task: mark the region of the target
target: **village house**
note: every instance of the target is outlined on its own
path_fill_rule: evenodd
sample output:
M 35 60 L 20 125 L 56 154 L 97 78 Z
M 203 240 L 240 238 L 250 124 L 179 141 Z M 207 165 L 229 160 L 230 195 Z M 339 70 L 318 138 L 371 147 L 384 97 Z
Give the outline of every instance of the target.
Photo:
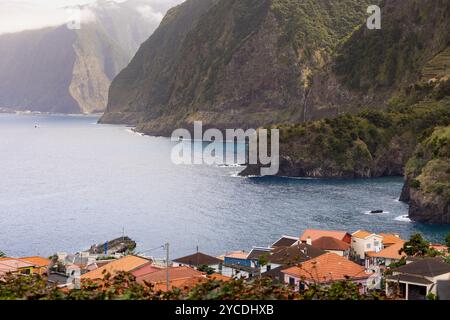
M 223 258 L 223 262 L 222 275 L 233 278 L 251 278 L 259 273 L 259 269 L 254 267 L 253 266 L 253 262 L 247 258 L 249 253 L 245 251 L 235 251 L 226 254 L 222 257 L 218 257 L 219 259 Z
M 306 229 L 300 238 L 300 242 L 303 243 L 312 244 L 312 242 L 322 237 L 330 237 L 346 242 L 350 244 L 352 236 L 347 232 L 345 231 L 338 231 L 324 230 Z
M 430 293 L 442 300 L 446 300 L 450 299 L 450 264 L 446 263 L 440 256 L 435 258 L 426 258 L 417 260 L 413 262 L 408 262 L 407 264 L 392 270 L 392 275 L 386 277 L 386 294 L 390 296 L 394 295 L 402 299 L 409 300 L 425 300 Z
M 299 243 L 299 238 L 297 237 L 282 235 L 281 238 L 274 242 L 270 247 L 270 248 L 274 249 L 280 247 L 287 247 L 292 246 Z
M 267 272 L 268 264 L 266 263 L 263 265 L 261 265 L 260 261 L 265 259 L 267 263 L 267 259 L 270 255 L 272 250 L 271 248 L 261 247 L 254 247 L 249 253 L 247 256 L 247 260 L 249 260 L 252 268 L 257 269 L 259 273 Z M 270 271 L 270 266 L 269 269 Z
M 327 285 L 337 281 L 347 280 L 359 284 L 361 287 L 361 292 L 365 292 L 368 285 L 368 279 L 373 275 L 370 273 L 365 271 L 365 268 L 345 258 L 334 253 L 326 253 L 316 258 L 312 259 L 300 264 L 299 266 L 295 266 L 282 270 L 284 277 L 284 282 L 298 290 L 307 289 L 310 284 L 318 284 Z
M 75 288 L 74 282 L 73 278 L 72 278 L 68 276 L 64 273 L 56 272 L 50 272 L 50 273 L 47 277 L 47 282 L 48 284 L 57 286 L 59 288 L 66 288 L 71 289 Z
M 43 275 L 44 274 L 48 272 L 48 269 L 51 263 L 51 260 L 49 259 L 37 256 L 33 256 L 29 257 L 25 257 L 19 258 L 21 260 L 30 263 L 34 265 L 33 272 L 35 274 Z
M 359 262 L 364 263 L 365 257 L 367 252 L 380 252 L 383 248 L 383 236 L 379 235 L 362 230 L 358 230 L 352 234 L 351 246 L 352 254 L 355 259 L 359 260 Z
M 162 269 L 143 275 L 137 276 L 136 281 L 141 284 L 147 285 L 152 284 L 155 291 L 167 291 L 167 273 L 169 276 L 169 290 L 172 290 L 173 288 L 186 289 L 191 288 L 207 280 L 207 278 L 205 274 L 193 268 L 185 266 L 179 267 L 171 267 L 167 270 L 166 268 Z
M 331 237 L 325 236 L 313 241 L 312 242 L 312 246 L 323 250 L 329 252 L 345 257 L 348 257 L 350 252 L 350 248 L 351 248 L 350 244 L 341 240 Z
M 398 234 L 380 233 L 379 234 L 383 239 L 383 248 L 386 248 L 392 245 L 399 243 L 399 242 L 403 243 L 406 242 L 402 239 L 400 237 Z
M 141 265 L 134 269 L 130 271 L 131 274 L 137 278 L 138 277 L 144 276 L 151 273 L 158 271 L 159 271 L 164 268 L 154 265 L 153 262 L 148 262 L 147 264 Z
M 430 249 L 436 250 L 438 252 L 442 254 L 447 255 L 450 253 L 448 247 L 444 245 L 436 243 L 431 243 L 430 245 Z
M 42 275 L 48 271 L 48 268 L 51 262 L 51 260 L 41 257 L 35 256 L 33 257 L 9 258 L 5 257 L 0 259 L 0 274 L 3 270 L 10 269 L 6 272 L 14 273 L 29 274 L 37 274 Z
M 17 259 L 11 258 L 4 258 L 0 259 L 0 277 L 2 277 L 8 273 L 17 274 L 31 274 L 33 273 L 34 265 L 30 263 Z
M 119 272 L 130 272 L 136 269 L 141 266 L 148 264 L 152 260 L 136 256 L 130 255 L 113 261 L 99 268 L 89 272 L 81 275 L 81 281 L 86 280 L 102 280 L 107 272 L 112 276 L 116 275 Z
M 222 270 L 223 261 L 217 258 L 200 252 L 193 253 L 194 254 L 179 258 L 172 261 L 179 266 L 185 266 L 197 268 L 206 266 L 212 269 L 217 273 L 220 273 Z
M 385 248 L 378 252 L 371 251 L 366 253 L 365 266 L 367 270 L 376 271 L 379 269 L 384 269 L 390 265 L 399 262 L 402 258 L 406 258 L 406 254 L 404 253 L 399 254 L 404 245 L 404 241 L 400 241 Z
M 301 263 L 317 257 L 326 253 L 324 250 L 302 243 L 297 243 L 296 245 L 284 247 L 279 247 L 274 249 L 271 254 L 268 258 L 268 263 L 266 268 L 266 272 L 262 273 L 262 276 L 271 278 L 275 282 L 284 282 L 284 276 L 281 271 L 291 266 L 297 265 Z

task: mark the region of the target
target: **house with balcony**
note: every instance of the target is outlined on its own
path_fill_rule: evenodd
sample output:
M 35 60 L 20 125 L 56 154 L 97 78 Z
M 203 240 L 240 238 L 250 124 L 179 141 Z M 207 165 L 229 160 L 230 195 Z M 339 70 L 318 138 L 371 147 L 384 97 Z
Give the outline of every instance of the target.
M 362 264 L 365 262 L 366 253 L 371 252 L 380 252 L 383 248 L 383 236 L 379 235 L 362 230 L 358 230 L 351 235 L 351 257 L 356 261 Z
M 351 281 L 359 285 L 362 293 L 366 292 L 369 280 L 372 275 L 370 272 L 366 272 L 365 268 L 345 258 L 334 253 L 326 253 L 316 258 L 304 262 L 297 266 L 293 266 L 289 268 L 282 270 L 284 277 L 284 283 L 300 291 L 306 289 L 312 284 L 329 285 L 337 281 Z
M 386 294 L 389 296 L 394 296 L 401 299 L 410 300 L 425 300 L 430 295 L 437 297 L 441 300 L 446 300 L 450 299 L 450 264 L 446 263 L 441 256 L 433 258 L 425 258 L 416 260 L 412 262 L 407 261 L 407 264 L 392 270 L 392 275 L 386 276 Z

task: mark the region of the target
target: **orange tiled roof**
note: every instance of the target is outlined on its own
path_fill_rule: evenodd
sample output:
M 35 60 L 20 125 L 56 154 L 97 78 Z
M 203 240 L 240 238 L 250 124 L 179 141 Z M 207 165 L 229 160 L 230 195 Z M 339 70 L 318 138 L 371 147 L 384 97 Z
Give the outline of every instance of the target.
M 175 288 L 187 290 L 191 289 L 197 285 L 202 283 L 203 282 L 207 281 L 207 279 L 203 277 L 195 277 L 193 278 L 186 278 L 171 280 L 169 283 L 169 290 L 171 290 Z M 164 292 L 167 291 L 167 287 L 166 282 L 157 282 L 159 283 L 154 283 L 153 291 L 162 291 Z
M 373 233 L 368 232 L 368 231 L 363 230 L 359 230 L 355 232 L 352 235 L 352 237 L 361 238 L 359 239 L 364 239 L 373 234 Z
M 400 259 L 403 257 L 407 257 L 405 253 L 400 254 L 399 252 L 402 247 L 403 247 L 405 241 L 401 241 L 394 244 L 378 252 L 368 252 L 367 255 L 371 257 L 376 257 L 401 260 Z
M 315 281 L 321 283 L 333 281 L 344 280 L 348 277 L 354 279 L 362 279 L 367 278 L 371 275 L 365 272 L 365 268 L 349 260 L 334 253 L 327 253 L 316 258 L 305 262 L 300 265 L 289 268 L 281 271 L 284 273 L 298 278 L 302 278 L 308 281 Z
M 149 260 L 141 257 L 133 256 L 127 256 L 111 262 L 99 268 L 89 272 L 81 276 L 81 279 L 85 279 L 96 280 L 104 278 L 104 273 L 109 273 L 113 275 L 120 271 L 128 272 L 141 266 L 145 264 L 149 263 Z
M 345 231 L 338 231 L 324 230 L 306 229 L 300 238 L 300 241 L 304 242 L 308 240 L 309 237 L 312 241 L 313 241 L 318 239 L 322 237 L 331 237 L 335 238 L 339 240 L 343 240 L 348 233 Z
M 440 244 L 436 244 L 432 243 L 431 245 L 430 243 L 430 248 L 434 249 L 441 252 L 447 253 L 449 248 L 447 246 Z
M 383 237 L 383 244 L 386 245 L 390 245 L 401 242 L 402 243 L 405 241 L 400 238 L 400 237 L 394 234 L 383 233 L 379 233 L 379 235 Z
M 172 280 L 189 278 L 198 277 L 204 277 L 205 274 L 190 267 L 184 266 L 181 267 L 173 267 L 169 268 L 169 278 L 172 282 Z M 156 283 L 166 281 L 166 270 L 165 268 L 158 271 L 143 275 L 143 276 L 136 277 L 137 282 L 142 283 L 146 282 L 151 283 Z
M 7 259 L 2 259 L 0 262 L 0 266 L 4 266 L 2 267 L 8 266 L 20 269 L 20 268 L 24 268 L 33 267 L 34 265 L 28 262 L 15 258 L 5 258 Z
M 34 264 L 35 266 L 42 267 L 46 267 L 50 265 L 51 261 L 49 259 L 37 256 L 33 256 L 31 257 L 27 257 L 19 258 L 20 260 Z

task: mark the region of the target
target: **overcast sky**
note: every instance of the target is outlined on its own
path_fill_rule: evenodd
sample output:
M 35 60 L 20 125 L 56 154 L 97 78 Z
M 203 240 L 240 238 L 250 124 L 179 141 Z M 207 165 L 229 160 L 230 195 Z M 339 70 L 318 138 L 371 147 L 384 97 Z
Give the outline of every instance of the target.
M 96 0 L 0 0 L 0 34 L 20 31 L 58 25 L 65 23 L 68 18 L 68 13 L 63 7 L 73 5 L 91 3 L 96 2 Z M 183 2 L 183 0 L 141 0 L 147 3 L 152 12 L 152 17 L 162 17 L 167 9 L 179 3 Z M 114 0 L 117 2 L 124 2 L 124 0 Z

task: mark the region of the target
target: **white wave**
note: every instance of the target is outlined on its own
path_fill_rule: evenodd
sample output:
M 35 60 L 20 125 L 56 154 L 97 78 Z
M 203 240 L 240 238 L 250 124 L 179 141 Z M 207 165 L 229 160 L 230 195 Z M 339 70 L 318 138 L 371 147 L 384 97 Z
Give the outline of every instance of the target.
M 245 167 L 245 165 L 237 164 L 218 164 L 217 166 L 222 168 L 233 167 Z
M 142 134 L 138 132 L 133 129 L 128 128 L 124 130 L 127 131 L 129 133 L 137 135 L 142 136 Z
M 400 216 L 399 216 L 394 219 L 395 221 L 408 222 L 412 222 L 412 221 L 409 217 L 409 215 L 402 215 Z
M 387 211 L 384 211 L 379 213 L 375 213 L 371 211 L 364 211 L 363 213 L 366 215 L 377 215 L 388 214 L 391 212 Z

